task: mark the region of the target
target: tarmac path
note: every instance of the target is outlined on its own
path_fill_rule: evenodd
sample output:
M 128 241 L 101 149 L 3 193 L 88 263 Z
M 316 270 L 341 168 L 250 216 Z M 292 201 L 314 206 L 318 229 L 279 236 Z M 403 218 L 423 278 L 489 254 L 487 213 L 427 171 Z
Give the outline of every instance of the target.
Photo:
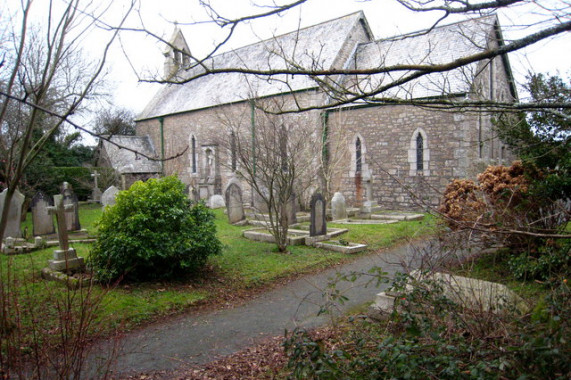
M 194 364 L 203 364 L 223 356 L 231 354 L 254 344 L 258 339 L 283 334 L 286 329 L 291 330 L 299 326 L 307 328 L 320 326 L 330 321 L 333 315 L 337 315 L 374 300 L 377 293 L 390 285 L 385 283 L 377 287 L 370 283 L 371 276 L 359 276 L 354 282 L 339 280 L 339 276 L 348 275 L 352 273 L 367 273 L 372 267 L 379 267 L 391 277 L 398 271 L 403 271 L 403 263 L 417 262 L 418 253 L 422 248 L 408 244 L 360 257 L 349 263 L 314 274 L 306 275 L 277 288 L 267 291 L 237 307 L 196 314 L 189 313 L 164 322 L 159 322 L 132 333 L 128 333 L 121 341 L 121 347 L 113 368 L 114 375 L 121 374 L 165 370 L 174 370 Z M 330 283 L 336 279 L 336 289 L 349 299 L 337 307 L 335 313 L 318 315 L 321 307 L 327 303 L 327 298 L 324 293 Z M 98 360 L 92 357 L 87 361 L 91 364 L 90 377 L 97 377 L 93 371 L 93 366 Z M 106 351 L 106 347 L 99 347 L 97 351 L 101 353 Z M 426 242 L 422 242 L 421 246 L 427 246 Z

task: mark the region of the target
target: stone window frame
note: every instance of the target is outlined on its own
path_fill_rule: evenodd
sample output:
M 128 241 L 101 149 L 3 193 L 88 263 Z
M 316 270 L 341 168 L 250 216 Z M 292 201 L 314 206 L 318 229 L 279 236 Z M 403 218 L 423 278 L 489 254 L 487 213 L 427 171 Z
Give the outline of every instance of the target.
M 238 142 L 235 130 L 231 130 L 228 134 L 230 155 L 229 153 L 228 157 L 229 159 L 228 166 L 234 174 L 239 168 L 239 164 L 237 147 L 238 143 Z
M 430 160 L 430 148 L 428 136 L 426 132 L 423 128 L 417 128 L 413 133 L 411 137 L 408 151 L 409 173 L 410 176 L 415 176 L 419 175 L 428 176 L 430 175 L 430 170 L 429 166 Z M 417 157 L 418 148 L 417 143 L 419 134 L 422 138 L 423 144 L 422 150 L 423 159 L 422 166 L 423 170 L 417 170 L 418 166 Z
M 351 164 L 349 173 L 350 177 L 355 177 L 357 173 L 363 175 L 368 172 L 368 165 L 366 160 L 367 154 L 367 145 L 365 140 L 361 134 L 356 133 L 351 140 L 349 149 L 351 154 Z M 356 147 L 358 138 L 360 142 L 361 152 L 361 168 L 360 172 L 357 171 L 357 151 Z

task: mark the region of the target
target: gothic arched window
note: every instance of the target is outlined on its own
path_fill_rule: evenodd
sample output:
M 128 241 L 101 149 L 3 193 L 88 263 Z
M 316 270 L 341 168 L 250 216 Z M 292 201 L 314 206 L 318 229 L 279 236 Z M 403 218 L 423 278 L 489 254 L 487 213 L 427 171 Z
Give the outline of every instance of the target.
M 355 172 L 359 174 L 362 170 L 362 148 L 361 141 L 359 137 L 357 137 L 355 144 L 355 162 L 356 166 L 355 167 Z
M 424 141 L 423 137 L 421 133 L 418 133 L 416 140 L 416 170 L 419 171 L 423 171 L 424 169 Z
M 237 157 L 236 136 L 234 132 L 235 131 L 231 131 L 230 137 L 231 141 L 230 143 L 231 145 L 231 169 L 232 171 L 236 171 L 237 167 Z
M 197 155 L 196 144 L 196 140 L 195 135 L 191 136 L 191 172 L 193 173 L 197 173 Z

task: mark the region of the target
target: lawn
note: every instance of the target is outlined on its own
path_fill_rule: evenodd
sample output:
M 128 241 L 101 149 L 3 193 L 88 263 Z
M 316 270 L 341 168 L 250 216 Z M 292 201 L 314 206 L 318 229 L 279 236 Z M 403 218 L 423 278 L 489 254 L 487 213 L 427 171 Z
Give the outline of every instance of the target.
M 18 256 L 0 256 L 0 266 L 5 291 L 10 291 L 13 297 L 12 302 L 20 313 L 20 328 L 31 333 L 39 315 L 46 331 L 57 330 L 57 314 L 61 313 L 62 305 L 73 304 L 75 309 L 81 303 L 95 304 L 96 317 L 93 329 L 105 334 L 116 328 L 129 329 L 143 323 L 186 310 L 195 305 L 220 302 L 255 290 L 289 276 L 310 272 L 350 260 L 354 257 L 319 249 L 303 246 L 290 247 L 290 254 L 279 254 L 273 244 L 251 241 L 242 237 L 242 230 L 249 228 L 229 225 L 222 209 L 215 211 L 218 235 L 224 246 L 222 254 L 210 259 L 208 266 L 202 274 L 194 279 L 167 283 L 135 284 L 118 284 L 109 288 L 97 285 L 77 292 L 68 292 L 62 284 L 43 281 L 40 276 L 40 271 L 52 257 L 53 248 L 46 249 Z M 404 239 L 413 238 L 433 233 L 435 223 L 433 217 L 427 217 L 424 221 L 404 222 L 387 225 L 350 225 L 350 231 L 343 237 L 349 241 L 367 243 L 373 250 L 393 245 Z M 80 207 L 80 219 L 82 226 L 93 236 L 96 232 L 96 222 L 102 214 L 101 206 L 85 204 Z M 90 244 L 72 244 L 80 256 L 89 257 Z M 24 225 L 31 231 L 30 215 Z

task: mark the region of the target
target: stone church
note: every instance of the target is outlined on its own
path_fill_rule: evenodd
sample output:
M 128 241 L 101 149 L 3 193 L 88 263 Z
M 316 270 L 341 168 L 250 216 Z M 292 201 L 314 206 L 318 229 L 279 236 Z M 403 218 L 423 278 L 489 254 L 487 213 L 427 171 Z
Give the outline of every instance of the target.
M 205 75 L 203 67 L 273 70 L 300 66 L 331 70 L 354 69 L 363 70 L 402 64 L 440 64 L 478 53 L 503 43 L 497 17 L 492 15 L 434 28 L 428 32 L 375 40 L 363 12 L 358 12 L 217 55 L 197 65 L 184 54 L 189 48 L 181 31 L 176 30 L 165 53 L 164 79 L 184 82 L 184 78 L 199 77 L 182 84 L 165 84 L 137 118 L 137 135 L 149 138 L 158 158 L 183 154 L 164 163 L 162 169 L 165 175 L 175 174 L 202 198 L 222 193 L 230 180 L 241 181 L 239 168 L 235 161 L 236 145 L 220 144 L 220 136 L 233 136 L 226 121 L 242 125 L 254 135 L 261 110 L 257 102 L 272 100 L 307 109 L 301 114 L 287 113 L 278 117 L 294 120 L 319 141 L 313 148 L 322 155 L 307 164 L 319 168 L 326 164 L 333 166 L 326 175 L 312 175 L 298 192 L 300 200 L 318 188 L 330 197 L 336 191 L 342 192 L 350 205 L 359 206 L 366 200 L 375 201 L 385 209 L 409 209 L 424 204 L 436 205 L 445 186 L 451 179 L 472 177 L 490 164 L 510 163 L 513 156 L 493 134 L 491 113 L 460 110 L 446 106 L 443 101 L 495 100 L 509 102 L 515 100 L 517 96 L 507 57 L 503 56 L 478 62 L 449 71 L 431 73 L 396 87 L 388 87 L 375 99 L 359 100 L 358 96 L 339 106 L 344 96 L 374 89 L 405 76 L 408 72 L 353 76 L 339 74 L 324 78 L 278 74 L 270 78 L 236 72 Z M 242 180 L 244 191 L 251 196 L 247 184 Z M 435 105 L 425 104 L 434 99 Z M 422 106 L 413 102 L 423 100 Z

